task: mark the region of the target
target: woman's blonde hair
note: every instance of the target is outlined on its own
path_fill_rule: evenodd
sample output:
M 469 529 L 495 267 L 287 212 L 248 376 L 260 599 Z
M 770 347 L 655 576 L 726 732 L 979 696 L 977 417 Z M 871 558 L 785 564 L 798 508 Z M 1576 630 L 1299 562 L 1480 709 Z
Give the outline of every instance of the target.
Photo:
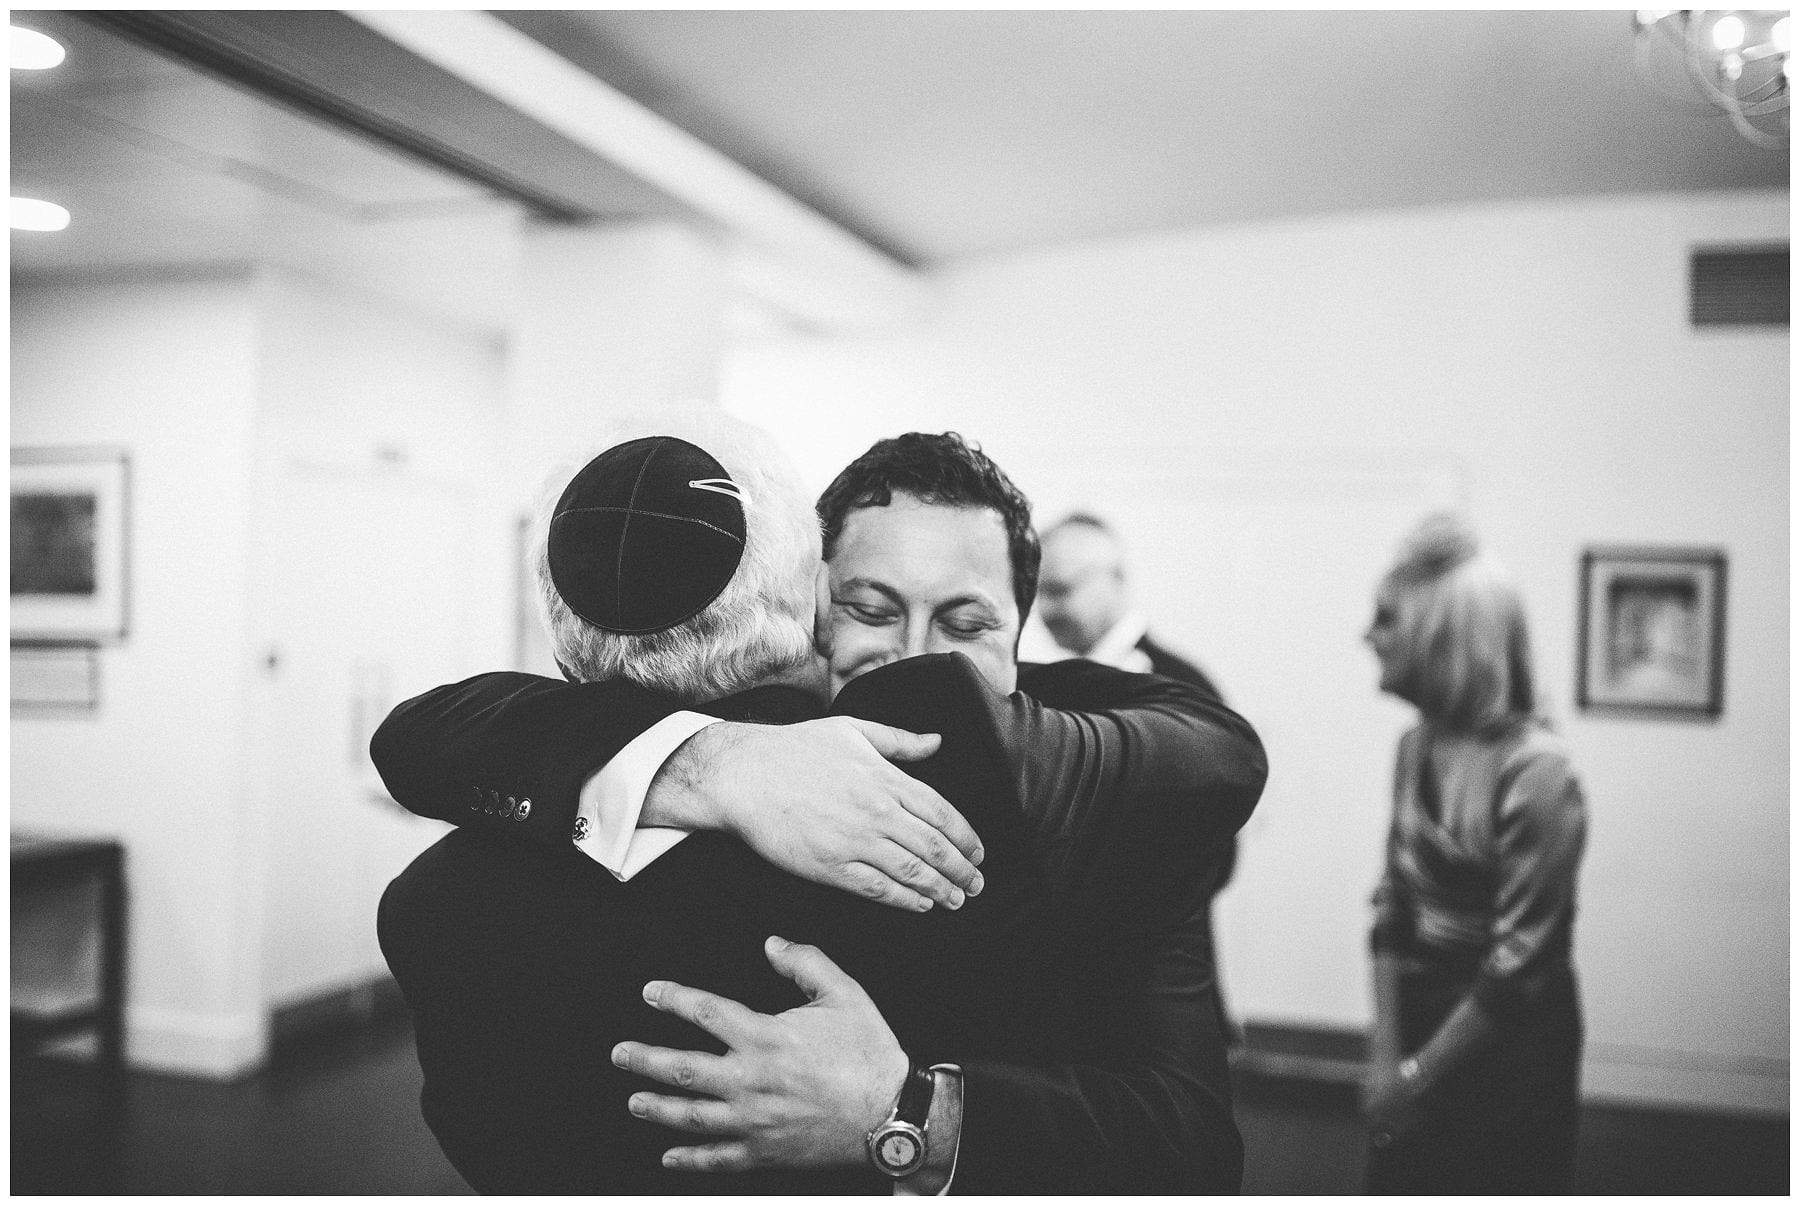
M 1453 730 L 1482 732 L 1533 716 L 1536 706 L 1528 635 L 1522 598 L 1500 563 L 1480 549 L 1473 532 L 1461 517 L 1442 512 L 1428 517 L 1403 541 L 1398 559 L 1384 581 L 1393 590 L 1398 612 L 1396 625 L 1402 669 L 1401 694 L 1418 707 L 1427 720 Z
M 739 565 L 724 590 L 699 614 L 671 628 L 647 634 L 615 634 L 588 623 L 567 606 L 549 575 L 547 531 L 560 492 L 586 458 L 548 482 L 535 516 L 529 554 L 543 616 L 558 664 L 576 682 L 626 678 L 692 703 L 732 694 L 807 666 L 813 657 L 815 586 L 822 542 L 816 513 L 791 461 L 766 432 L 712 409 L 692 405 L 631 416 L 614 424 L 614 444 L 648 435 L 673 435 L 703 448 L 721 464 L 742 494 L 745 517 L 745 546 Z

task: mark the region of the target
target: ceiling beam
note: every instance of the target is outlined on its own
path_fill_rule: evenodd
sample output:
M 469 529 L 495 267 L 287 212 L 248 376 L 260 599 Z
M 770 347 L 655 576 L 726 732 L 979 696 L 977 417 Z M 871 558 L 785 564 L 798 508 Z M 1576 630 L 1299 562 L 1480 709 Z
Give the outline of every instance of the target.
M 519 201 L 544 218 L 577 221 L 598 218 L 688 215 L 671 200 L 447 73 L 438 70 L 342 13 L 317 10 L 84 10 L 74 16 L 131 39 L 283 105 L 350 130 Z
M 78 15 L 303 111 L 348 127 L 523 202 L 543 217 L 574 221 L 672 217 L 712 230 L 725 241 L 736 284 L 747 295 L 803 323 L 826 328 L 876 326 L 918 313 L 929 296 L 923 277 L 520 32 L 484 12 L 455 10 L 353 11 L 259 9 L 86 11 Z
M 353 11 L 350 16 L 433 65 L 543 124 L 707 220 L 732 240 L 732 261 L 747 288 L 781 309 L 813 321 L 864 323 L 902 317 L 919 309 L 926 296 L 920 276 L 711 147 L 497 18 L 477 10 Z

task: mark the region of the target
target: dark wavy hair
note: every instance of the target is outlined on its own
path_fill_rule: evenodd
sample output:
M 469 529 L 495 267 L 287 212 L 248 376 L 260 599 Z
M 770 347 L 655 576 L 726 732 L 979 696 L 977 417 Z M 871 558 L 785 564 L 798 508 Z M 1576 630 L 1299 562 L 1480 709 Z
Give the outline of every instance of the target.
M 930 504 L 995 510 L 1004 523 L 1012 572 L 1013 590 L 1022 625 L 1037 592 L 1041 551 L 1032 523 L 1030 503 L 992 459 L 955 432 L 936 434 L 912 432 L 877 442 L 847 466 L 822 493 L 816 506 L 823 530 L 823 558 L 830 562 L 848 513 L 862 508 L 890 505 L 896 492 Z

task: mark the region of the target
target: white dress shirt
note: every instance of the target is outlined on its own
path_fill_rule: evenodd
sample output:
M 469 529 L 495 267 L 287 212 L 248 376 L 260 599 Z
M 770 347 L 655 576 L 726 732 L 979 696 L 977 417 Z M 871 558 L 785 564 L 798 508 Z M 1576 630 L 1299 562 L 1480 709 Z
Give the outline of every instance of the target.
M 1149 655 L 1137 647 L 1147 632 L 1147 619 L 1142 613 L 1128 610 L 1083 656 L 1092 661 L 1137 673 L 1149 673 L 1152 667 Z

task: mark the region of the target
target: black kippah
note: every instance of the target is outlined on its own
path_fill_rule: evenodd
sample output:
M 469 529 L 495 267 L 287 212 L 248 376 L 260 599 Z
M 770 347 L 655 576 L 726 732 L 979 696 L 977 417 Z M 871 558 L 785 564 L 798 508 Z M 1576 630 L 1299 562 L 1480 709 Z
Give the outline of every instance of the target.
M 700 612 L 725 589 L 741 560 L 746 534 L 741 494 L 720 463 L 701 448 L 675 437 L 657 435 L 617 445 L 596 456 L 572 479 L 555 506 L 548 536 L 548 566 L 555 587 L 572 612 L 599 628 L 619 634 L 647 634 L 676 626 Z

